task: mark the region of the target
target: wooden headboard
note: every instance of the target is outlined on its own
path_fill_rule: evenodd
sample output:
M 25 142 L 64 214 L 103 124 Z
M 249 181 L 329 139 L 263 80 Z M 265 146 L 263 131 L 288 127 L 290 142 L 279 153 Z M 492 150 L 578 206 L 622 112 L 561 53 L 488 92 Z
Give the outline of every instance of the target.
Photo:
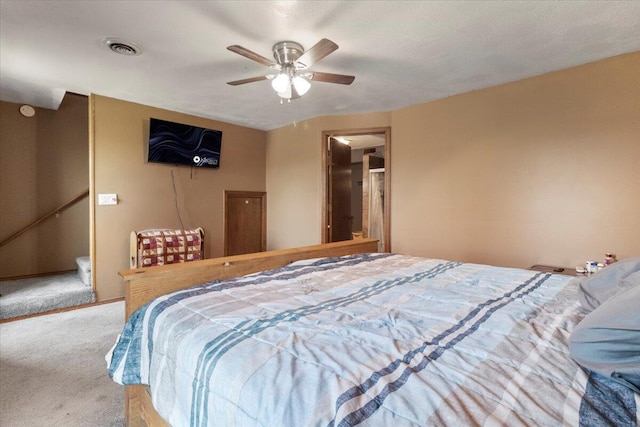
M 125 281 L 126 314 L 127 318 L 138 308 L 157 297 L 171 292 L 217 279 L 223 280 L 261 271 L 282 267 L 292 262 L 305 259 L 370 252 L 377 252 L 377 239 L 357 239 L 347 241 L 303 247 L 208 259 L 186 263 L 174 264 L 144 268 L 137 268 L 118 272 Z

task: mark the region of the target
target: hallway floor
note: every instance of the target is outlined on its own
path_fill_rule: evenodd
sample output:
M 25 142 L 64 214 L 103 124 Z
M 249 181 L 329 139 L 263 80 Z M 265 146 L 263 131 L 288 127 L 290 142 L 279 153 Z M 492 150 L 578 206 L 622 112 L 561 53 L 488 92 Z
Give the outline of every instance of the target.
M 91 303 L 95 301 L 95 296 L 91 286 L 86 286 L 75 271 L 64 274 L 14 280 L 0 281 L 0 320 L 22 316 Z

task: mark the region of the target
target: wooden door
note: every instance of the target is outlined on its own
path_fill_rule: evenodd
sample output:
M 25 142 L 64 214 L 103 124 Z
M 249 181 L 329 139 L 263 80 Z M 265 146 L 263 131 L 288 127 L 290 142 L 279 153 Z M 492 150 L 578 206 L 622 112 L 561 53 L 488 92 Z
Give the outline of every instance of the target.
M 328 171 L 329 189 L 329 223 L 328 227 L 329 237 L 328 242 L 334 242 L 348 240 L 352 240 L 352 227 L 353 217 L 351 214 L 351 147 L 345 144 L 338 142 L 334 138 L 330 138 L 329 151 Z
M 224 241 L 224 256 L 260 252 L 266 250 L 266 192 L 232 191 L 225 191 L 225 201 L 224 228 L 225 232 Z

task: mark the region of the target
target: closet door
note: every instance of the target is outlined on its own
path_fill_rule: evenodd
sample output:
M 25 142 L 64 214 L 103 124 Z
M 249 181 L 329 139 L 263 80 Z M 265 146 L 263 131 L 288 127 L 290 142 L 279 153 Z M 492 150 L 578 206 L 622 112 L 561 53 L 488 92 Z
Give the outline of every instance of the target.
M 266 249 L 266 192 L 234 191 L 225 191 L 225 200 L 224 231 L 225 229 L 224 255 L 235 255 L 265 251 Z

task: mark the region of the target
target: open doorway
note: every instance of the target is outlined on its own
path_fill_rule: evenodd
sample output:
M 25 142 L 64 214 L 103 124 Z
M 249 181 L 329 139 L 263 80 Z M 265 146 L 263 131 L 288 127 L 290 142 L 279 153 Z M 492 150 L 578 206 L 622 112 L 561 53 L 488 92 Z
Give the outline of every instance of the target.
M 379 251 L 391 252 L 390 227 L 390 151 L 390 127 L 380 128 L 324 131 L 322 138 L 323 162 L 322 166 L 324 187 L 323 195 L 322 230 L 322 239 L 323 243 L 366 237 L 379 239 Z

